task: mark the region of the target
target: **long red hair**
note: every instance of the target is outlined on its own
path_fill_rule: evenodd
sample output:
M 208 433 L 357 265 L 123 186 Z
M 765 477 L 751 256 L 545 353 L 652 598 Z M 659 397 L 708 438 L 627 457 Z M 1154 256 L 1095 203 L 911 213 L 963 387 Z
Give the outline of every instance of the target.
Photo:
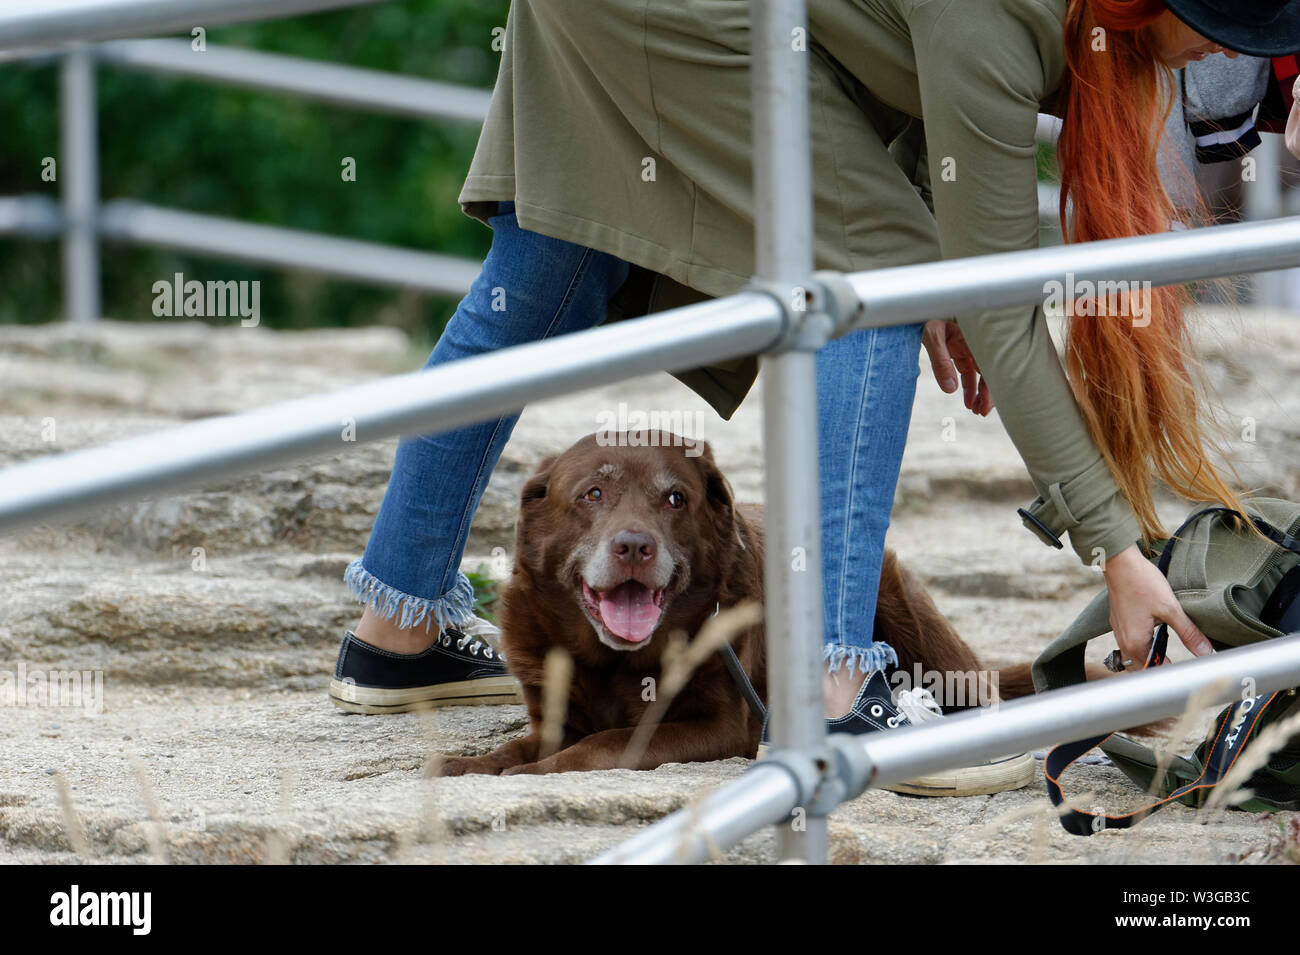
M 1152 499 L 1152 475 L 1157 473 L 1170 488 L 1188 498 L 1240 507 L 1238 494 L 1219 473 L 1207 450 L 1205 389 L 1200 378 L 1184 314 L 1194 298 L 1186 286 L 1166 286 L 1123 298 L 1118 311 L 1101 297 L 1067 303 L 1066 368 L 1078 402 L 1092 434 L 1149 539 L 1165 536 Z M 1164 121 L 1172 102 L 1173 72 L 1159 56 L 1152 25 L 1167 8 L 1161 0 L 1068 0 L 1064 34 L 1067 69 L 1062 83 L 1063 125 L 1057 151 L 1061 182 L 1061 219 L 1067 243 L 1167 232 L 1180 217 L 1161 180 L 1156 160 Z M 1203 216 L 1206 208 L 1200 198 L 1194 216 Z

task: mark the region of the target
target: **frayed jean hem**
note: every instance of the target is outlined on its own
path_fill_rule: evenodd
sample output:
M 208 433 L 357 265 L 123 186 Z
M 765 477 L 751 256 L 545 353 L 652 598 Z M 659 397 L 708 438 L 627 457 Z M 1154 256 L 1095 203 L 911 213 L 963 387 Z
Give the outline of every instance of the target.
M 828 673 L 835 674 L 841 666 L 847 664 L 848 674 L 852 676 L 856 665 L 865 675 L 877 670 L 883 670 L 888 666 L 898 666 L 898 658 L 894 649 L 886 643 L 877 642 L 867 647 L 860 647 L 837 643 L 824 644 L 823 659 L 828 665 Z
M 464 574 L 458 573 L 456 583 L 451 591 L 441 597 L 433 599 L 414 597 L 384 583 L 363 568 L 361 558 L 352 562 L 345 571 L 344 583 L 359 603 L 366 604 L 381 618 L 396 622 L 399 629 L 413 629 L 424 622 L 427 633 L 435 622 L 440 632 L 450 627 L 468 625 L 474 618 L 474 593 L 472 584 Z

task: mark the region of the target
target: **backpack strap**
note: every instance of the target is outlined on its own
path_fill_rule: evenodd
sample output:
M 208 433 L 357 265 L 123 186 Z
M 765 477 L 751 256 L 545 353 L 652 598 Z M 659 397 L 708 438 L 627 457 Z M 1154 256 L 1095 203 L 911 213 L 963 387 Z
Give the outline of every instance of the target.
M 1036 693 L 1085 682 L 1085 657 L 1087 646 L 1090 641 L 1111 631 L 1109 597 L 1108 591 L 1104 590 L 1096 596 L 1070 625 L 1042 651 L 1032 664 L 1032 672 Z
M 1095 814 L 1066 807 L 1059 777 L 1076 761 L 1094 747 L 1104 744 L 1114 733 L 1059 745 L 1048 752 L 1043 769 L 1050 799 L 1060 814 L 1062 826 L 1073 835 L 1088 836 L 1103 829 L 1126 829 L 1167 804 L 1191 793 L 1208 793 L 1232 767 L 1262 719 L 1282 694 L 1277 693 L 1240 700 L 1221 715 L 1215 738 L 1206 755 L 1200 776 L 1154 803 L 1123 815 Z M 1110 630 L 1108 597 L 1104 592 L 1089 605 L 1077 620 L 1034 662 L 1034 679 L 1038 691 L 1084 681 L 1083 664 L 1087 641 Z M 1241 513 L 1225 507 L 1211 507 L 1193 513 L 1166 542 L 1156 565 L 1167 577 L 1175 544 L 1189 527 L 1206 515 L 1220 512 L 1245 519 Z M 1263 534 L 1279 546 L 1300 554 L 1300 541 L 1253 514 L 1249 519 Z M 1167 659 L 1168 625 L 1160 624 L 1143 670 L 1162 665 Z M 1104 625 L 1098 618 L 1105 611 Z M 1154 761 L 1155 752 L 1146 750 Z
M 1064 799 L 1059 781 L 1062 773 L 1075 761 L 1090 749 L 1108 739 L 1112 734 L 1055 747 L 1048 754 L 1044 767 L 1049 796 L 1060 813 L 1062 826 L 1073 835 L 1088 836 L 1103 829 L 1128 829 L 1159 809 L 1192 793 L 1208 794 L 1230 770 L 1252 737 L 1260 722 L 1283 694 L 1276 692 L 1265 696 L 1248 698 L 1235 704 L 1222 714 L 1213 742 L 1205 758 L 1204 767 L 1199 777 L 1155 802 L 1136 810 L 1118 815 L 1096 814 L 1068 808 L 1062 809 Z

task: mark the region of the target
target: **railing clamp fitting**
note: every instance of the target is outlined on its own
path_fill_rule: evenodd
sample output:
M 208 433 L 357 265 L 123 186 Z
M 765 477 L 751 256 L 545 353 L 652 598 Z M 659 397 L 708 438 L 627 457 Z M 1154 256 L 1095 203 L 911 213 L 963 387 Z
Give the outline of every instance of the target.
M 798 794 L 795 809 L 803 809 L 808 816 L 826 816 L 844 800 L 844 782 L 839 775 L 842 761 L 838 753 L 830 749 L 811 751 L 782 747 L 769 749 L 762 759 L 752 764 L 750 769 L 779 768 L 788 773 L 794 782 Z
M 754 278 L 744 291 L 766 294 L 776 302 L 783 314 L 783 330 L 768 351 L 800 350 L 805 351 L 817 351 L 825 345 L 834 334 L 833 318 L 823 310 L 827 292 L 818 281 L 795 284 Z

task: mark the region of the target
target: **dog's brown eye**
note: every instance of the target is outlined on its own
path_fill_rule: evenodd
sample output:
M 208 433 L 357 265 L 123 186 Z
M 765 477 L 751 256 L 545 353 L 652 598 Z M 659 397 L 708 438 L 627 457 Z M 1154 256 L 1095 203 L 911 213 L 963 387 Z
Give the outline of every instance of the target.
M 686 500 L 684 494 L 679 491 L 673 491 L 668 495 L 667 500 L 668 505 L 674 509 L 679 509 L 685 506 Z
M 602 490 L 598 487 L 591 487 L 583 496 L 583 500 L 590 502 L 599 502 L 602 498 Z

